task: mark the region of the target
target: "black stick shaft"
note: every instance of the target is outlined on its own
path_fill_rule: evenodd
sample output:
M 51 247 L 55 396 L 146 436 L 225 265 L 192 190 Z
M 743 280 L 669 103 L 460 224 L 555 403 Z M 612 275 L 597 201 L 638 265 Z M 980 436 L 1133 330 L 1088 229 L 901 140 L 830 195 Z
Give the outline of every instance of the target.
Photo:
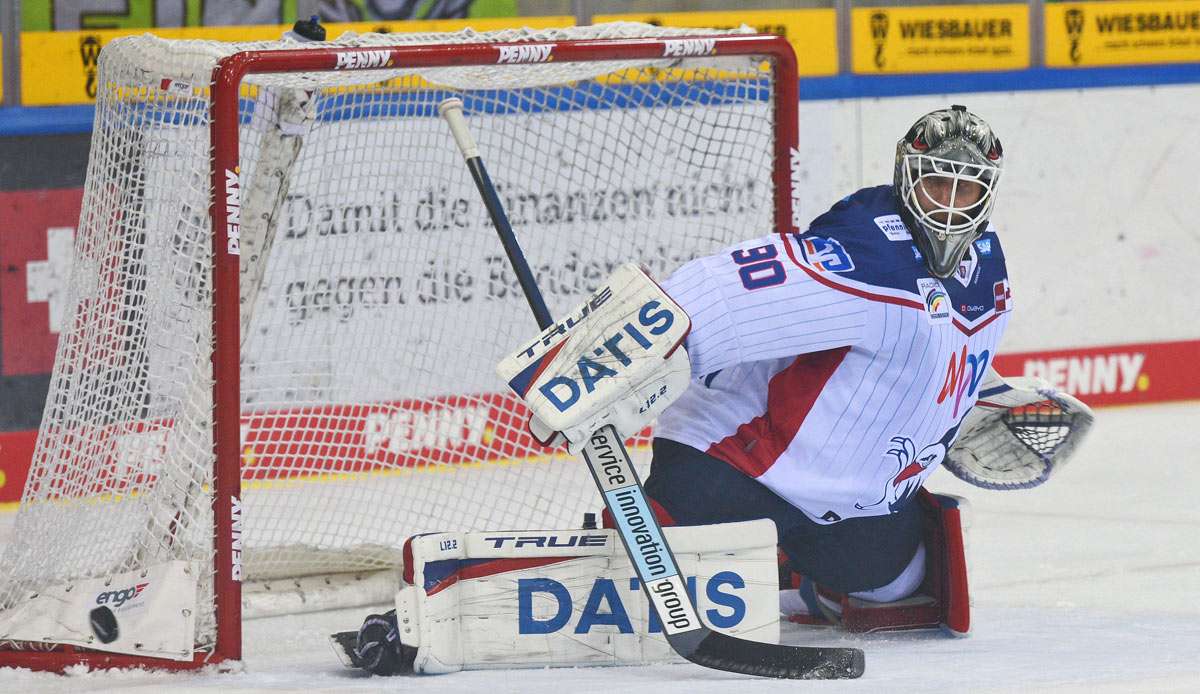
M 512 267 L 516 273 L 521 287 L 539 326 L 543 330 L 551 326 L 554 322 L 527 261 L 524 256 L 480 155 L 466 159 L 466 164 L 483 199 Z
M 861 649 L 794 647 L 746 642 L 709 629 L 700 619 L 696 606 L 687 596 L 677 562 L 662 532 L 661 527 L 651 511 L 644 521 L 658 541 L 663 566 L 669 566 L 672 573 L 654 583 L 676 582 L 669 588 L 683 600 L 685 620 L 691 623 L 674 632 L 664 629 L 668 643 L 681 656 L 700 665 L 728 671 L 777 678 L 824 679 L 857 678 L 863 673 L 864 657 Z M 473 140 L 462 118 L 460 100 L 443 101 L 439 109 L 449 124 L 540 328 L 544 330 L 554 323 Z M 600 428 L 583 448 L 583 456 L 610 512 L 616 520 L 619 513 L 613 502 L 613 484 L 639 500 L 644 508 L 649 506 L 638 475 L 615 427 L 606 424 Z M 660 604 L 665 593 L 652 591 L 650 579 L 639 565 L 628 523 L 617 521 L 617 532 L 641 582 L 648 601 L 661 619 L 664 613 Z M 604 459 L 600 441 L 607 445 L 608 457 Z M 620 475 L 614 477 L 612 470 L 620 470 Z M 599 472 L 603 464 L 606 476 Z

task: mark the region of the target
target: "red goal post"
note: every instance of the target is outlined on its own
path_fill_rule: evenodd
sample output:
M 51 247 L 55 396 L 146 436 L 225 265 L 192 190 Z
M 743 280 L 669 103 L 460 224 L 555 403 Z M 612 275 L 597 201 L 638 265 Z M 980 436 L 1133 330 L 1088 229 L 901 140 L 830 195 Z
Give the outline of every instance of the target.
M 180 669 L 242 659 L 242 545 L 246 530 L 242 512 L 244 397 L 242 382 L 243 317 L 238 310 L 245 300 L 241 230 L 244 194 L 239 146 L 246 124 L 243 82 L 254 75 L 314 74 L 412 68 L 481 67 L 505 70 L 552 62 L 556 64 L 679 59 L 682 66 L 692 59 L 704 60 L 751 55 L 769 63 L 773 137 L 770 167 L 772 217 L 775 231 L 794 231 L 792 160 L 797 144 L 798 83 L 794 52 L 783 37 L 747 34 L 676 34 L 670 36 L 571 40 L 531 40 L 476 43 L 367 46 L 294 47 L 240 51 L 219 59 L 212 74 L 208 126 L 211 150 L 209 219 L 211 223 L 212 333 L 212 441 L 215 464 L 212 473 L 212 587 L 215 621 L 214 638 L 199 639 L 190 660 L 105 652 L 80 645 L 33 644 L 13 639 L 8 650 L 0 647 L 0 665 L 56 670 L 81 663 L 96 667 L 148 666 Z M 728 242 L 750 233 L 736 229 Z M 88 178 L 99 174 L 94 162 Z M 36 501 L 27 489 L 25 503 Z

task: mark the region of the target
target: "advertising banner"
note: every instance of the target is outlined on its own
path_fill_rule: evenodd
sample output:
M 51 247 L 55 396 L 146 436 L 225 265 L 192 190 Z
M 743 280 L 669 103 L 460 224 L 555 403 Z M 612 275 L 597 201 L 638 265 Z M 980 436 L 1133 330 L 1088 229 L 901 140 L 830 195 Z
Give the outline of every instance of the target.
M 536 449 L 524 428 L 525 411 L 510 394 L 486 393 L 421 400 L 379 402 L 369 405 L 338 405 L 247 413 L 242 420 L 242 450 L 246 484 L 250 489 L 299 476 L 342 479 L 349 475 L 366 475 L 419 469 L 433 459 L 444 466 L 482 459 L 504 466 Z M 997 355 L 995 366 L 1001 375 L 1041 377 L 1094 407 L 1200 399 L 1200 371 L 1179 368 L 1200 362 L 1200 340 L 1148 343 Z M 16 509 L 32 455 L 37 431 L 0 432 L 0 512 Z M 137 458 L 163 455 L 171 422 L 146 422 L 112 430 L 118 440 L 107 476 L 142 467 Z M 297 472 L 294 456 L 301 450 L 310 459 L 316 446 L 328 466 Z M 647 445 L 650 433 L 647 429 L 629 442 L 633 446 Z M 311 432 L 322 432 L 318 440 Z
M 1200 0 L 1173 0 L 1175 1 L 1051 3 L 1045 5 L 1045 64 L 1052 67 L 1098 66 L 1200 61 Z
M 836 14 L 835 9 L 815 9 L 706 12 L 681 12 L 671 13 L 594 15 L 593 23 L 616 21 L 633 21 L 665 26 L 728 29 L 749 25 L 759 32 L 779 35 L 788 39 L 797 55 L 799 74 L 804 77 L 835 75 L 838 69 Z
M 1067 391 L 1091 406 L 1119 405 L 1196 399 L 1200 399 L 1200 371 L 1194 367 L 1200 360 L 1200 340 L 1147 343 L 997 355 L 995 366 L 997 372 L 1006 376 L 1027 376 L 1044 378 L 1057 388 Z
M 0 512 L 15 511 L 23 490 L 33 455 L 37 434 L 37 430 L 25 430 L 27 431 L 0 432 Z
M 476 16 L 511 16 L 517 14 L 518 0 L 425 0 L 421 1 L 339 0 L 224 0 L 218 2 L 198 0 L 22 0 L 21 7 L 24 28 L 31 31 L 194 26 L 214 26 L 264 24 L 285 24 L 317 13 L 324 22 L 348 22 L 387 20 L 432 19 Z
M 0 219 L 4 221 L 3 241 L 0 245 L 0 268 L 7 270 L 0 274 L 0 378 L 50 372 L 65 310 L 67 279 L 71 266 L 73 237 L 82 198 L 82 188 L 0 192 Z
M 109 42 L 121 36 L 144 33 L 142 30 L 113 29 L 109 30 L 24 32 L 21 37 L 22 105 L 30 106 L 81 104 L 94 102 L 97 88 L 98 60 L 101 49 Z M 513 27 L 517 25 L 538 28 L 572 26 L 574 18 L 562 16 L 516 18 L 390 22 L 335 23 L 326 25 L 328 37 L 333 39 L 345 32 L 451 32 L 470 27 L 482 32 Z M 278 40 L 290 27 L 286 25 L 248 25 L 238 26 L 191 28 L 156 28 L 152 33 L 165 39 L 197 39 L 233 42 Z
M 1008 70 L 1028 68 L 1030 48 L 1028 6 L 1024 4 L 987 4 L 983 5 L 951 5 L 900 7 L 861 7 L 852 9 L 852 70 L 859 74 Z

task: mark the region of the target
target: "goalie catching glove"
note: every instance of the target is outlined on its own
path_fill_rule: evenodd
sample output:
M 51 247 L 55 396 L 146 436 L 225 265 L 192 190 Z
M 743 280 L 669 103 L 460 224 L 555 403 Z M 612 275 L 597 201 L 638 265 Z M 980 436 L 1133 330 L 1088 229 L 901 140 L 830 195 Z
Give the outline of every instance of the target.
M 542 445 L 557 446 L 565 438 L 572 453 L 578 453 L 591 435 L 603 425 L 613 425 L 624 439 L 637 434 L 682 394 L 690 382 L 690 363 L 683 343 L 690 329 L 690 317 L 642 269 L 631 263 L 620 266 L 594 295 L 570 313 L 568 318 L 553 325 L 498 365 L 497 372 L 531 409 L 530 432 Z
M 999 490 L 1031 488 L 1042 484 L 1061 468 L 1078 448 L 1090 430 L 1094 419 L 1093 410 L 1073 396 L 1058 390 L 1040 378 L 1019 377 L 1005 379 L 989 368 L 981 389 L 978 402 L 964 419 L 959 437 L 946 456 L 944 466 L 962 480 L 979 487 Z

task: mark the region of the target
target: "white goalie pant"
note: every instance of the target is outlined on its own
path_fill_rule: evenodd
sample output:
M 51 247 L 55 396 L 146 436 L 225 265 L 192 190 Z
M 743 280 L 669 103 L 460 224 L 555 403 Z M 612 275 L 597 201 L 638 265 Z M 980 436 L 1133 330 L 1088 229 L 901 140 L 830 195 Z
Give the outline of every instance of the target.
M 415 672 L 442 673 L 468 669 L 563 666 L 590 666 L 682 662 L 666 642 L 657 617 L 650 614 L 648 603 L 615 530 L 589 530 L 441 533 L 413 537 L 406 546 L 404 581 L 395 601 L 401 642 L 418 648 L 414 664 Z M 703 620 L 715 630 L 759 642 L 778 643 L 780 629 L 775 525 L 769 519 L 717 525 L 663 528 Z

